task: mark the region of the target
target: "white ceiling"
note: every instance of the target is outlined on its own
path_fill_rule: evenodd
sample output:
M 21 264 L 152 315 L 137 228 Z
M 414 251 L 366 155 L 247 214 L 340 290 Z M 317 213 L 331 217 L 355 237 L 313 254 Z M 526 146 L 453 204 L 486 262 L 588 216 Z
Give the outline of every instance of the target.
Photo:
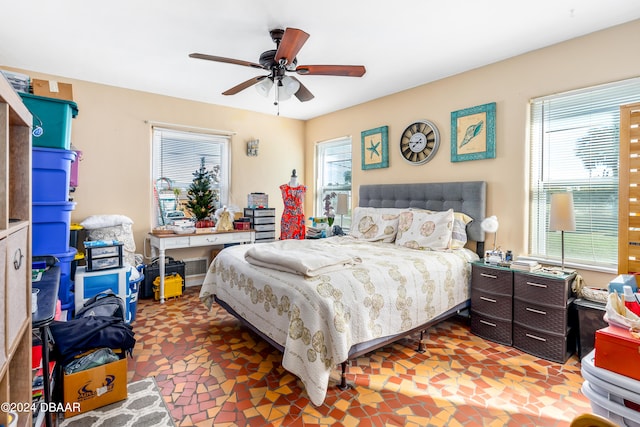
M 640 0 L 398 0 L 394 1 L 372 0 L 117 0 L 99 2 L 83 0 L 0 0 L 0 65 L 271 114 L 278 113 L 271 98 L 262 98 L 252 87 L 232 96 L 223 96 L 222 92 L 252 77 L 267 74 L 253 68 L 189 58 L 188 53 L 196 52 L 255 62 L 263 51 L 276 48 L 269 35 L 269 29 L 292 27 L 306 31 L 310 37 L 297 56 L 299 65 L 310 64 L 364 65 L 367 71 L 363 78 L 327 76 L 297 76 L 316 97 L 304 104 L 293 98 L 280 104 L 280 116 L 307 119 L 351 106 L 592 32 L 640 18 Z

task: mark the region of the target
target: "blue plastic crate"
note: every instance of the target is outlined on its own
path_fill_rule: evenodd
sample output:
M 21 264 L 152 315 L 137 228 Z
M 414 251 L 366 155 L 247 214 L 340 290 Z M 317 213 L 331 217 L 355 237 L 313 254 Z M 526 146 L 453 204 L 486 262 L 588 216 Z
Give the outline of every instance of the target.
M 68 200 L 70 185 L 70 175 L 71 165 L 76 159 L 76 155 L 75 151 L 59 149 L 33 147 L 32 152 L 32 202 L 63 202 Z
M 34 256 L 49 255 L 70 252 L 69 242 L 70 238 L 71 211 L 75 209 L 76 202 L 53 202 L 35 203 L 32 204 L 32 243 L 33 247 L 32 251 Z

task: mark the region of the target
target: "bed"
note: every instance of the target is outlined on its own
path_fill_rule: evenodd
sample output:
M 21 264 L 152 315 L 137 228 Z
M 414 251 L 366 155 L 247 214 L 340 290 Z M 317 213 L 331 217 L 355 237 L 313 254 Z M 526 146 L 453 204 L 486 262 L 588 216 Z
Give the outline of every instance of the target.
M 326 395 L 331 371 L 338 365 L 342 366 L 340 387 L 346 387 L 346 369 L 348 361 L 431 326 L 469 307 L 471 263 L 483 253 L 484 234 L 479 224 L 485 216 L 486 183 L 482 181 L 463 182 L 364 185 L 359 188 L 358 207 L 354 209 L 351 235 L 309 240 L 290 240 L 227 247 L 219 253 L 209 267 L 200 292 L 200 299 L 208 308 L 217 303 L 283 353 L 283 367 L 301 379 L 313 405 L 321 405 Z

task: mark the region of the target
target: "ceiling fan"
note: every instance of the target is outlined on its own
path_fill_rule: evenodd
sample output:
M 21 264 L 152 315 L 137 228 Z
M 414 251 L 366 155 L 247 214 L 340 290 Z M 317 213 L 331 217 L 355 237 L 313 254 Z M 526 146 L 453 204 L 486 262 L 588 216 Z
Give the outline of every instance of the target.
M 231 88 L 221 94 L 226 95 L 234 95 L 247 88 L 256 85 L 256 89 L 264 96 L 267 96 L 272 86 L 276 86 L 275 99 L 274 105 L 280 100 L 288 99 L 292 94 L 302 102 L 311 100 L 315 96 L 295 77 L 286 75 L 286 73 L 296 73 L 300 75 L 328 75 L 337 76 L 360 77 L 364 75 L 366 71 L 364 66 L 358 65 L 298 65 L 296 56 L 309 37 L 308 33 L 296 28 L 286 28 L 285 30 L 279 29 L 270 30 L 270 35 L 277 48 L 273 50 L 267 50 L 261 54 L 258 63 L 235 59 L 198 53 L 191 53 L 189 57 L 256 68 L 266 70 L 269 74 L 254 77 Z

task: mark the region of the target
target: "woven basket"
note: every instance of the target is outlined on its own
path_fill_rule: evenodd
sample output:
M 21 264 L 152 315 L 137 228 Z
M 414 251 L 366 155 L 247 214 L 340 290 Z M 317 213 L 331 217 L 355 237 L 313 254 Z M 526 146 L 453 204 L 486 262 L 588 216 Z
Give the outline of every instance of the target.
M 580 296 L 588 300 L 592 301 L 606 304 L 608 299 L 608 291 L 604 289 L 593 288 L 584 286 L 580 291 Z

